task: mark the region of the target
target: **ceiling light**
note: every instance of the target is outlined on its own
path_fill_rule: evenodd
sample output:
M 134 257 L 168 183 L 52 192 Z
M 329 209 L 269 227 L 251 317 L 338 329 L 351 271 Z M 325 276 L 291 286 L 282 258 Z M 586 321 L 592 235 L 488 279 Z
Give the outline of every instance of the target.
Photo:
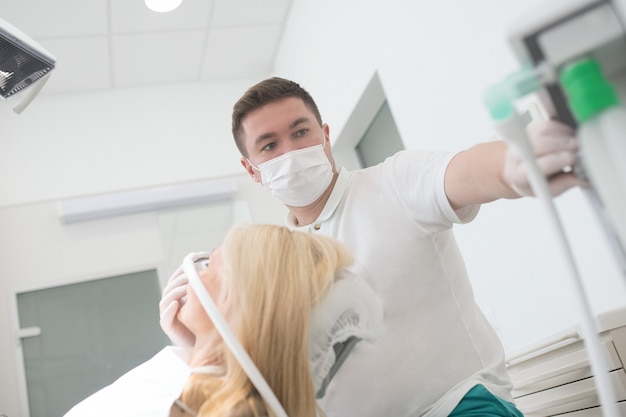
M 157 12 L 168 12 L 173 10 L 180 6 L 183 0 L 145 0 L 146 6 L 150 9 Z

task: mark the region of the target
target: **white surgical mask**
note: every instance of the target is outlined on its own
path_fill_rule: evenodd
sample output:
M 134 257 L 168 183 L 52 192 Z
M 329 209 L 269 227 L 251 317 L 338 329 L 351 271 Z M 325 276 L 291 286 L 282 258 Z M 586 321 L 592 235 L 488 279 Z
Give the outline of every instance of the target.
M 256 168 L 261 174 L 261 182 L 265 189 L 284 204 L 289 206 L 298 207 L 306 206 L 318 199 L 331 183 L 333 176 L 332 167 L 324 151 L 324 145 L 316 145 L 305 148 L 288 152 L 261 164 Z

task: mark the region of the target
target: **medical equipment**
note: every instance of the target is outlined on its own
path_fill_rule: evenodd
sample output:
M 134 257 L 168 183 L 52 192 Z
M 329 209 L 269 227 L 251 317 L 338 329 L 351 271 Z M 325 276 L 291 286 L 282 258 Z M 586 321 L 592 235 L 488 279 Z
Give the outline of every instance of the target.
M 578 326 L 570 326 L 517 350 L 507 352 L 507 370 L 513 383 L 512 393 L 517 405 L 527 416 L 592 417 L 599 416 L 597 393 L 589 359 L 589 353 Z M 618 408 L 623 416 L 626 412 L 626 404 L 623 400 L 626 389 L 626 345 L 622 342 L 626 336 L 626 306 L 598 314 L 597 319 L 600 329 L 600 337 L 609 362 L 611 383 L 616 387 L 619 401 Z
M 355 346 L 362 340 L 371 342 L 379 337 L 382 329 L 383 311 L 382 304 L 378 296 L 357 271 L 349 269 L 345 269 L 338 273 L 331 288 L 314 307 L 311 314 L 311 324 L 309 332 L 309 358 L 317 399 L 324 397 L 328 386 Z
M 510 42 L 523 68 L 487 91 L 485 99 L 496 128 L 502 137 L 508 140 L 525 162 L 534 194 L 544 202 L 570 269 L 572 282 L 577 291 L 582 313 L 582 331 L 589 352 L 603 414 L 611 416 L 619 416 L 615 392 L 608 378 L 609 367 L 598 336 L 598 327 L 588 301 L 569 246 L 550 195 L 546 180 L 538 168 L 525 133 L 525 127 L 515 106 L 516 101 L 534 94 L 551 116 L 576 128 L 581 138 L 581 151 L 580 166 L 574 168 L 576 172 L 589 176 L 592 187 L 587 194 L 614 249 L 617 260 L 626 273 L 625 249 L 626 243 L 626 180 L 623 170 L 626 159 L 625 147 L 626 131 L 615 130 L 614 125 L 626 125 L 622 111 L 613 111 L 610 119 L 600 116 L 591 123 L 588 117 L 581 118 L 580 106 L 591 106 L 591 102 L 611 88 L 603 84 L 614 85 L 619 96 L 626 94 L 626 33 L 624 29 L 626 6 L 622 1 L 571 0 L 550 3 L 511 31 Z M 605 98 L 609 107 L 617 105 L 617 99 Z M 600 106 L 596 113 L 608 111 Z M 615 145 L 616 137 L 623 142 Z
M 607 82 L 615 88 L 618 99 L 623 102 L 626 96 L 626 1 L 573 0 L 559 0 L 546 5 L 541 10 L 525 19 L 520 20 L 510 34 L 510 44 L 525 71 L 534 71 L 540 85 L 534 91 L 549 115 L 583 132 L 588 121 L 580 122 L 575 116 L 573 107 L 579 106 L 580 100 L 568 98 L 566 83 L 562 82 L 563 73 L 582 60 L 591 59 L 597 61 Z M 619 185 L 621 191 L 603 195 L 595 183 L 587 194 L 601 223 L 607 225 L 605 229 L 609 242 L 613 244 L 622 268 L 626 274 L 626 216 L 612 211 L 611 207 L 624 207 L 626 196 L 626 178 L 619 177 L 623 172 L 611 180 Z M 576 167 L 584 176 L 604 163 L 613 164 L 610 160 L 585 160 L 583 147 L 580 167 Z M 622 161 L 615 164 L 621 169 L 626 161 L 626 155 L 613 152 Z M 604 133 L 595 138 L 605 148 L 607 138 Z M 531 90 L 519 91 L 518 98 L 530 94 Z
M 622 249 L 626 235 L 626 166 L 624 159 L 626 155 L 626 111 L 620 103 L 613 85 L 605 79 L 597 59 L 587 58 L 575 61 L 563 69 L 560 79 L 572 111 L 579 126 L 577 133 L 580 140 L 581 148 L 580 158 L 586 176 L 591 182 L 604 206 L 607 219 L 621 239 Z
M 20 114 L 32 101 L 44 86 L 56 64 L 56 58 L 25 34 L 4 20 L 0 19 L 0 96 L 6 99 L 29 88 L 27 93 L 13 109 L 15 113 Z
M 573 285 L 577 291 L 579 305 L 583 311 L 582 320 L 582 329 L 591 359 L 591 366 L 597 381 L 602 405 L 607 416 L 618 416 L 616 405 L 617 401 L 612 385 L 608 379 L 609 367 L 597 333 L 599 333 L 581 277 L 576 267 L 572 250 L 568 243 L 563 227 L 553 202 L 551 192 L 547 182 L 537 163 L 525 131 L 525 124 L 511 102 L 505 85 L 495 87 L 489 90 L 486 96 L 486 102 L 490 108 L 495 127 L 501 138 L 505 140 L 513 147 L 524 162 L 534 194 L 542 201 L 551 220 L 551 224 L 555 227 L 554 231 L 559 240 L 559 246 L 567 262 Z

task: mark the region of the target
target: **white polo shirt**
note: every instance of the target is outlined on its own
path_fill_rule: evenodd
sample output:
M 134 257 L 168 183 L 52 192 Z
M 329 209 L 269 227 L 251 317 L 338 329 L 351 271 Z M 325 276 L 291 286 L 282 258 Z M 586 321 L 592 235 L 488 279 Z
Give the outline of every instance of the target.
M 296 227 L 294 216 L 288 215 L 287 223 L 292 229 L 304 230 L 336 238 L 351 249 L 358 265 L 366 270 L 369 283 L 381 298 L 384 310 L 382 335 L 374 343 L 362 342 L 357 345 L 330 384 L 321 404 L 329 417 L 359 416 L 364 417 L 445 416 L 451 412 L 469 389 L 479 383 L 501 398 L 511 401 L 511 384 L 505 370 L 503 348 L 496 334 L 476 304 L 463 260 L 452 232 L 452 224 L 472 221 L 480 206 L 468 207 L 456 213 L 451 207 L 444 192 L 444 173 L 453 153 L 413 151 L 401 151 L 377 166 L 351 172 L 342 169 L 328 202 L 317 220 L 308 226 Z

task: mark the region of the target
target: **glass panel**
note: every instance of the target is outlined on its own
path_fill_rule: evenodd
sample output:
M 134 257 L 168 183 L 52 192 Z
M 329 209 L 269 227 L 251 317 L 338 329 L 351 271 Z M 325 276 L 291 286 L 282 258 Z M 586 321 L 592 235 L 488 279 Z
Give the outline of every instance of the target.
M 366 167 L 375 165 L 381 162 L 387 157 L 392 155 L 405 148 L 387 102 L 385 101 L 357 146 L 356 151 L 362 167 Z
M 142 272 L 18 294 L 17 298 L 20 328 L 35 326 L 42 329 L 41 335 L 22 340 L 30 413 L 31 417 L 61 416 L 74 405 L 97 390 L 111 383 L 125 372 L 148 359 L 170 342 L 159 327 L 158 303 L 160 299 L 160 290 L 156 270 Z

